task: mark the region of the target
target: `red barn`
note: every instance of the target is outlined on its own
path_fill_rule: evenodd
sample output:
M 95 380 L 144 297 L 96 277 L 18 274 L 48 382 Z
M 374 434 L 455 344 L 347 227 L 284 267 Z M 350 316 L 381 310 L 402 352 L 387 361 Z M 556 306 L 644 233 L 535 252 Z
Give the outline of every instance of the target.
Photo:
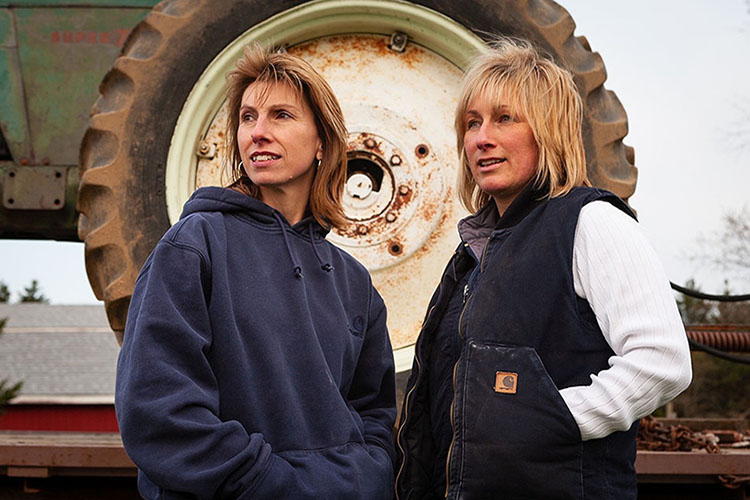
M 62 491 L 77 491 L 95 485 L 99 493 L 121 492 L 129 499 L 135 491 L 135 468 L 123 449 L 114 412 L 114 389 L 116 364 L 119 347 L 109 327 L 103 305 L 51 305 L 30 303 L 26 304 L 0 304 L 0 319 L 7 318 L 0 340 L 0 379 L 8 383 L 23 382 L 20 395 L 4 408 L 5 413 L 0 416 L 0 497 L 6 492 L 54 491 L 57 498 L 68 498 Z
M 0 430 L 20 430 L 118 432 L 113 400 L 116 363 L 119 347 L 109 327 L 103 305 L 52 305 L 30 303 L 26 304 L 0 304 L 0 318 L 8 318 L 0 339 L 0 379 L 12 383 L 23 381 L 21 395 L 12 401 L 0 419 Z

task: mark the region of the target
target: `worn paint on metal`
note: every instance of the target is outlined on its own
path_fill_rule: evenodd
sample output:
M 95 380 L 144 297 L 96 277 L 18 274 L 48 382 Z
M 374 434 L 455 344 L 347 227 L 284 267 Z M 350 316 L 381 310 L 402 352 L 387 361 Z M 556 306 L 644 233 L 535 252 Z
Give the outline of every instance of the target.
M 0 47 L 15 47 L 15 34 L 10 10 L 6 9 L 0 9 Z
M 25 99 L 33 154 L 30 164 L 40 164 L 46 157 L 52 165 L 77 165 L 80 141 L 88 121 L 91 108 L 97 98 L 99 83 L 118 55 L 125 36 L 149 10 L 143 9 L 110 9 L 31 8 L 13 10 L 17 32 L 19 65 L 23 80 Z
M 31 148 L 23 94 L 23 85 L 18 58 L 16 37 L 12 12 L 3 8 L 0 12 L 0 127 L 11 155 L 15 158 L 29 158 L 31 154 Z
M 3 205 L 7 210 L 60 210 L 65 206 L 66 192 L 66 169 L 59 167 L 37 167 L 28 166 L 6 169 L 2 187 Z
M 136 7 L 140 8 L 147 7 L 151 7 L 157 4 L 161 0 L 90 0 L 82 1 L 60 0 L 0 0 L 0 7 L 5 7 L 9 6 L 18 7 L 74 7 L 78 8 L 113 7 L 123 7 L 121 8 Z
M 30 239 L 42 237 L 62 241 L 79 241 L 76 231 L 76 224 L 78 217 L 75 207 L 75 202 L 78 189 L 79 179 L 77 166 L 61 167 L 66 173 L 62 176 L 65 180 L 65 202 L 62 208 L 54 210 L 24 210 L 6 209 L 4 205 L 0 203 L 0 237 Z M 15 169 L 19 170 L 38 167 L 21 166 L 7 162 L 0 162 L 0 184 L 4 180 L 9 170 Z M 0 195 L 5 190 L 0 189 Z
M 446 60 L 412 43 L 407 44 L 402 53 L 389 49 L 389 36 L 348 35 L 323 38 L 288 48 L 289 52 L 304 57 L 320 71 L 333 88 L 341 104 L 349 131 L 347 151 L 349 162 L 348 178 L 342 202 L 349 226 L 329 233 L 329 240 L 348 251 L 367 267 L 388 308 L 392 345 L 397 349 L 415 342 L 424 312 L 440 273 L 458 241 L 455 230 L 456 222 L 465 212 L 454 199 L 452 187 L 455 183 L 457 164 L 452 124 L 461 72 Z M 226 184 L 220 178 L 226 156 L 225 138 L 226 112 L 222 107 L 194 152 L 198 159 L 196 186 Z M 201 143 L 214 154 L 210 158 L 201 151 Z

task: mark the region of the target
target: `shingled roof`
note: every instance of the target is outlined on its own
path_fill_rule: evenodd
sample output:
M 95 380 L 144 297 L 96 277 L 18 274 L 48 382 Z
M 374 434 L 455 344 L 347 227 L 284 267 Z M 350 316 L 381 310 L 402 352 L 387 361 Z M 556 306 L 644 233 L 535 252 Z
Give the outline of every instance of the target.
M 21 395 L 12 402 L 16 404 L 52 402 L 85 403 L 105 403 L 113 401 L 116 363 L 119 347 L 108 324 L 103 305 L 53 305 L 29 303 L 25 304 L 0 304 L 0 318 L 9 318 L 0 337 L 0 380 L 6 379 L 10 382 L 23 381 Z

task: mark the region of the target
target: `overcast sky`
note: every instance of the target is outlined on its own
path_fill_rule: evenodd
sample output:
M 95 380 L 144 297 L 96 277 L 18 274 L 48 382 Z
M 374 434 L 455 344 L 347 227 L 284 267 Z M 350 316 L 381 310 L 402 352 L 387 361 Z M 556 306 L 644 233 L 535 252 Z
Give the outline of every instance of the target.
M 704 291 L 721 292 L 728 273 L 709 268 L 691 259 L 700 238 L 709 239 L 720 229 L 722 215 L 728 211 L 737 211 L 750 202 L 750 0 L 682 0 L 641 0 L 617 1 L 571 0 L 561 2 L 577 23 L 576 34 L 586 36 L 593 50 L 602 55 L 609 76 L 604 86 L 616 93 L 627 111 L 630 131 L 624 142 L 634 147 L 639 175 L 636 193 L 629 202 L 638 212 L 642 227 L 661 257 L 670 280 L 681 284 L 693 277 Z M 18 293 L 34 279 L 39 280 L 43 292 L 55 304 L 96 303 L 85 274 L 82 243 L 37 242 L 0 240 L 0 279 Z M 738 293 L 750 293 L 750 278 L 734 273 L 729 280 L 730 289 Z

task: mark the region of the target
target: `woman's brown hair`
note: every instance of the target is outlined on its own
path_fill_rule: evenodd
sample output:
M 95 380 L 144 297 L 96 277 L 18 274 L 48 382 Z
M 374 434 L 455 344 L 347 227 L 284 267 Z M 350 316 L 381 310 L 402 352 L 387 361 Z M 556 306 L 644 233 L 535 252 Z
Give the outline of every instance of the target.
M 342 227 L 346 223 L 341 202 L 347 172 L 346 143 L 346 129 L 343 115 L 339 103 L 325 79 L 305 59 L 286 53 L 273 51 L 257 45 L 245 47 L 243 55 L 236 63 L 236 68 L 227 75 L 227 130 L 230 172 L 230 186 L 256 198 L 260 198 L 260 190 L 247 176 L 242 166 L 237 137 L 239 122 L 239 111 L 243 95 L 248 86 L 256 82 L 268 85 L 289 85 L 311 108 L 322 144 L 323 156 L 316 170 L 310 194 L 309 208 L 313 216 L 324 226 Z

